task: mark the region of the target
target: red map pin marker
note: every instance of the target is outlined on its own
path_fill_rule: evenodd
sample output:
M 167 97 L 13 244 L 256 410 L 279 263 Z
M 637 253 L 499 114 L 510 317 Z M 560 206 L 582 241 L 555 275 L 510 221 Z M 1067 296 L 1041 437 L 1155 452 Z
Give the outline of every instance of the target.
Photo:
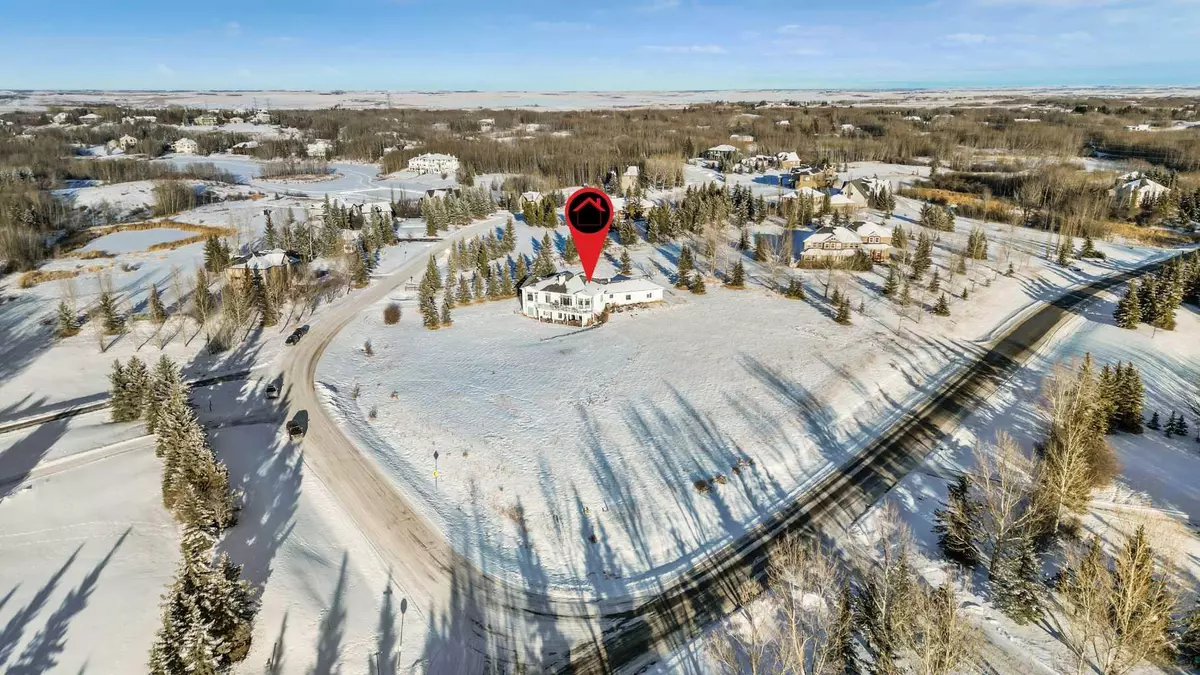
M 585 187 L 574 192 L 565 204 L 564 214 L 588 281 L 592 279 L 593 273 L 614 216 L 614 210 L 612 202 L 608 195 L 596 188 Z

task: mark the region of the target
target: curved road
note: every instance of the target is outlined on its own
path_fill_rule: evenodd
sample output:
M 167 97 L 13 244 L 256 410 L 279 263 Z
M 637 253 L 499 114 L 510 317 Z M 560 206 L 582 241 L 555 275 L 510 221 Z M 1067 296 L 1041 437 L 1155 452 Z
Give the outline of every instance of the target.
M 907 415 L 852 460 L 727 547 L 707 557 L 688 572 L 668 582 L 653 596 L 592 600 L 515 586 L 494 577 L 457 553 L 438 530 L 413 509 L 372 458 L 357 448 L 326 414 L 314 391 L 314 374 L 321 355 L 336 335 L 365 307 L 383 299 L 408 278 L 422 273 L 428 255 L 442 252 L 448 244 L 434 244 L 381 282 L 353 294 L 352 299 L 323 316 L 285 358 L 284 375 L 290 386 L 288 419 L 303 409 L 309 413 L 309 426 L 303 446 L 306 469 L 330 489 L 391 570 L 406 599 L 425 616 L 431 634 L 425 647 L 428 673 L 477 673 L 492 665 L 513 668 L 519 663 L 531 672 L 566 673 L 636 672 L 697 635 L 705 625 L 734 609 L 731 590 L 748 578 L 760 579 L 773 542 L 791 532 L 834 536 L 921 462 L 960 422 L 1024 364 L 1080 303 L 1133 277 L 1161 266 L 1160 261 L 1077 288 L 1031 314 L 997 341 L 989 351 L 945 385 L 925 405 Z M 456 232 L 454 238 L 487 231 L 484 222 Z

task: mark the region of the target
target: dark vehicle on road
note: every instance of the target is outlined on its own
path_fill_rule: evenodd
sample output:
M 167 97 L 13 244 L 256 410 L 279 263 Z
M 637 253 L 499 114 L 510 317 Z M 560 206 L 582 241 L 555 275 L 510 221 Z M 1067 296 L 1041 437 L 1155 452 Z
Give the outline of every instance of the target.
M 286 430 L 291 440 L 300 440 L 305 436 L 308 424 L 308 416 L 307 412 L 302 410 L 297 412 L 293 419 L 286 423 Z
M 279 387 L 274 384 L 269 384 L 265 389 L 265 395 L 267 399 L 273 400 L 279 398 Z
M 295 345 L 309 330 L 309 326 L 305 325 L 295 329 L 284 342 L 288 345 Z

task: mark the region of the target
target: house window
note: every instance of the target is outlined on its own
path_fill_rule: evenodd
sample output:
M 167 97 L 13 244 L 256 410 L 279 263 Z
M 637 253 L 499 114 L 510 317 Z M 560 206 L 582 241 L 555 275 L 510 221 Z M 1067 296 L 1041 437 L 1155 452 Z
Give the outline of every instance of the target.
M 544 293 L 544 302 L 547 303 L 551 303 L 551 297 L 549 293 Z
M 646 297 L 648 298 L 646 299 L 652 299 L 652 293 L 647 293 Z
M 572 304 L 571 299 L 569 296 L 565 296 L 562 300 L 562 304 L 565 306 L 569 306 Z
M 527 293 L 527 300 L 531 302 L 535 301 L 535 294 L 533 293 Z

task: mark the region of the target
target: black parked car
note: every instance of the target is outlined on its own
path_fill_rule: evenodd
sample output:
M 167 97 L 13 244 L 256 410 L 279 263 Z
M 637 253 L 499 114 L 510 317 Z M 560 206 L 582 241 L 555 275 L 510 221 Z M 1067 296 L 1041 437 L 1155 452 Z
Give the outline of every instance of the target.
M 295 345 L 309 330 L 309 326 L 305 325 L 297 328 L 291 333 L 285 341 L 286 345 Z

